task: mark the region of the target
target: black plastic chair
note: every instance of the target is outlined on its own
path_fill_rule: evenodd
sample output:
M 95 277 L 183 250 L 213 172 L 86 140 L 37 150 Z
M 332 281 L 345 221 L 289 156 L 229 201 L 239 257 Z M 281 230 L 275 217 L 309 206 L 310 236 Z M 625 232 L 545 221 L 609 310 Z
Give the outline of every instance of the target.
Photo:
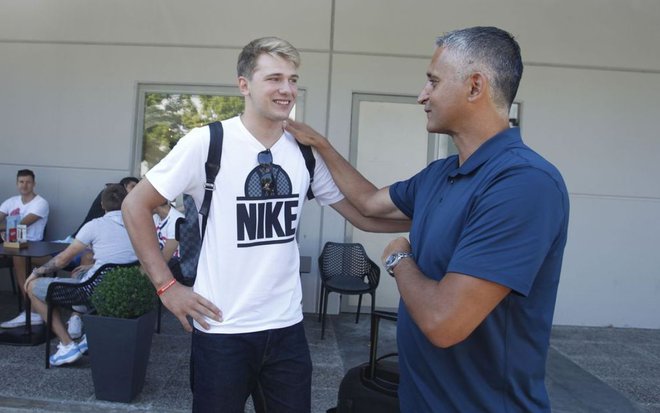
M 371 312 L 375 312 L 375 294 L 380 278 L 380 269 L 367 255 L 362 245 L 358 243 L 344 243 L 326 242 L 318 261 L 321 280 L 321 291 L 319 307 L 319 321 L 322 321 L 322 331 L 321 338 L 324 339 L 325 324 L 328 296 L 330 292 L 349 295 L 359 295 L 356 323 L 358 323 L 361 309 L 362 295 L 367 293 L 371 295 Z
M 18 308 L 19 314 L 22 310 L 22 295 L 18 289 L 17 290 L 16 280 L 13 268 L 13 261 L 12 257 L 8 256 L 0 255 L 0 269 L 4 268 L 8 268 L 12 288 L 13 294 L 18 296 L 17 297 L 18 304 Z
M 72 310 L 74 306 L 84 306 L 91 308 L 91 297 L 94 289 L 101 281 L 107 272 L 116 267 L 127 267 L 139 265 L 139 262 L 133 262 L 126 264 L 105 264 L 98 268 L 90 278 L 81 283 L 52 282 L 48 287 L 46 298 L 47 309 L 46 330 L 46 346 L 45 365 L 47 370 L 50 366 L 50 343 L 51 337 L 52 315 L 55 306 Z

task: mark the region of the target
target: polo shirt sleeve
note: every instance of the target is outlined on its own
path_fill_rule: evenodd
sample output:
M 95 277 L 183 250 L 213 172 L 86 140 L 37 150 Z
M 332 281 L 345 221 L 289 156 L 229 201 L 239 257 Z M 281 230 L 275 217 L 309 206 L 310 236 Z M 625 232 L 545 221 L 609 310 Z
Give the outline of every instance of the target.
M 530 167 L 522 167 L 506 171 L 491 183 L 475 200 L 467 217 L 455 251 L 449 263 L 447 271 L 469 275 L 501 284 L 525 296 L 529 293 L 537 274 L 553 243 L 558 242 L 563 222 L 568 212 L 563 209 L 563 194 L 557 184 L 546 172 Z
M 95 234 L 96 219 L 91 221 L 90 221 L 83 225 L 74 238 L 87 246 L 92 245 L 94 240 Z
M 397 208 L 407 216 L 411 218 L 413 217 L 415 203 L 417 191 L 418 188 L 422 187 L 422 183 L 432 166 L 429 166 L 412 177 L 407 180 L 396 182 L 389 187 L 389 191 L 390 197 Z

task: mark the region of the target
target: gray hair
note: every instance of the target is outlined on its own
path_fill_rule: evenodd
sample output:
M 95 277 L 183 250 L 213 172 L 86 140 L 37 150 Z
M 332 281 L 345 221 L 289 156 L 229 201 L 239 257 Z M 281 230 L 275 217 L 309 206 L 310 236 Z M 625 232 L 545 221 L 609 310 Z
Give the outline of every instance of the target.
M 300 65 L 300 56 L 298 50 L 288 42 L 282 39 L 275 37 L 263 37 L 252 41 L 243 48 L 239 56 L 237 64 L 237 73 L 239 77 L 251 78 L 256 68 L 257 60 L 260 55 L 266 53 L 270 55 L 280 57 L 294 64 L 297 69 Z
M 510 33 L 495 27 L 472 27 L 448 32 L 437 38 L 436 45 L 443 48 L 456 65 L 463 79 L 476 71 L 483 73 L 489 81 L 492 98 L 496 106 L 504 111 L 508 112 L 517 92 L 523 70 L 523 65 L 519 46 Z

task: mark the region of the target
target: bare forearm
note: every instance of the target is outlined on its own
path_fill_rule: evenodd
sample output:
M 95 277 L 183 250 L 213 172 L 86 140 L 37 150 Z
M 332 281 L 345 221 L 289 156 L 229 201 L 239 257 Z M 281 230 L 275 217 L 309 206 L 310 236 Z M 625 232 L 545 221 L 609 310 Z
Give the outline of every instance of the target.
M 346 197 L 362 215 L 372 217 L 406 219 L 405 215 L 400 211 L 392 201 L 387 187 L 379 189 L 358 172 L 351 164 L 339 154 L 326 139 L 311 128 L 303 123 L 287 121 L 286 128 L 300 143 L 313 146 L 323 159 L 331 174 L 335 183 Z
M 394 268 L 395 279 L 402 300 L 408 312 L 415 323 L 429 340 L 438 347 L 448 347 L 463 339 L 460 321 L 456 322 L 456 313 L 451 310 L 457 306 L 457 296 L 451 293 L 447 294 L 447 290 L 440 286 L 441 282 L 428 277 L 419 268 L 414 257 L 401 259 Z M 390 255 L 397 252 L 411 252 L 410 242 L 405 238 L 401 237 L 391 241 L 384 250 L 381 259 L 384 264 Z
M 41 217 L 37 215 L 33 214 L 29 214 L 23 218 L 20 223 L 24 225 L 29 226 L 38 221 Z
M 404 259 L 396 266 L 395 270 L 397 287 L 408 312 L 417 325 L 427 337 L 431 338 L 435 332 L 443 317 L 442 311 L 438 311 L 437 305 L 438 301 L 437 292 L 438 282 L 425 276 L 412 259 Z
M 326 163 L 335 183 L 350 202 L 362 213 L 367 216 L 371 216 L 375 213 L 369 210 L 369 204 L 367 201 L 378 192 L 378 188 L 369 181 L 361 174 L 345 159 L 335 150 L 327 140 L 319 140 L 316 149 Z
M 41 266 L 34 269 L 33 272 L 40 276 L 52 273 L 64 267 L 69 262 L 63 262 L 59 255 L 54 257 L 47 262 Z
M 356 227 L 363 231 L 369 232 L 388 233 L 403 233 L 409 231 L 411 224 L 410 220 L 395 219 L 391 219 L 369 218 L 362 218 L 359 222 L 350 222 Z
M 154 229 L 151 210 L 153 210 L 148 200 L 135 196 L 131 193 L 124 201 L 122 205 L 122 215 L 130 238 L 135 251 L 144 269 L 147 273 L 153 284 L 157 287 L 161 286 L 169 281 L 173 277 L 166 263 L 160 250 Z M 132 192 L 139 190 L 137 186 Z M 150 203 L 159 203 L 157 201 Z
M 222 321 L 220 309 L 207 299 L 193 292 L 191 288 L 177 283 L 169 284 L 173 276 L 167 265 L 159 248 L 154 227 L 151 213 L 156 206 L 161 205 L 166 201 L 155 189 L 147 179 L 143 179 L 129 194 L 123 202 L 122 209 L 124 221 L 136 253 L 153 284 L 158 289 L 164 286 L 169 285 L 166 291 L 159 293 L 161 301 L 177 318 L 185 329 L 190 332 L 192 328 L 186 316 L 191 317 L 201 325 L 203 329 L 209 329 L 205 316 L 218 321 Z
M 410 225 L 411 223 L 409 219 L 399 219 L 377 218 L 369 217 L 365 216 L 346 199 L 344 199 L 332 205 L 331 206 L 353 225 L 361 230 L 370 232 L 389 233 L 397 233 L 409 231 Z
M 34 269 L 33 273 L 40 276 L 51 273 L 63 268 L 76 257 L 76 255 L 82 252 L 87 246 L 87 245 L 76 239 L 63 251 L 42 265 Z
M 437 346 L 445 348 L 452 346 L 466 339 L 510 292 L 509 288 L 499 284 L 467 275 L 455 273 L 447 273 L 439 282 L 424 276 L 413 260 L 403 260 L 395 270 L 398 289 L 409 313 L 415 322 L 431 342 Z

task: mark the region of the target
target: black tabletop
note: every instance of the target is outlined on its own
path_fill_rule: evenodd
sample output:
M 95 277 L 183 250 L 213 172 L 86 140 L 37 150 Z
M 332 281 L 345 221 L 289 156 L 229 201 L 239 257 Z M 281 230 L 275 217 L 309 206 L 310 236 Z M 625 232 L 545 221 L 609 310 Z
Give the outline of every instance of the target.
M 5 248 L 0 242 L 0 255 L 31 257 L 41 257 L 56 254 L 67 248 L 70 245 L 66 243 L 61 243 L 41 241 L 30 241 L 27 248 L 17 249 L 19 248 Z

